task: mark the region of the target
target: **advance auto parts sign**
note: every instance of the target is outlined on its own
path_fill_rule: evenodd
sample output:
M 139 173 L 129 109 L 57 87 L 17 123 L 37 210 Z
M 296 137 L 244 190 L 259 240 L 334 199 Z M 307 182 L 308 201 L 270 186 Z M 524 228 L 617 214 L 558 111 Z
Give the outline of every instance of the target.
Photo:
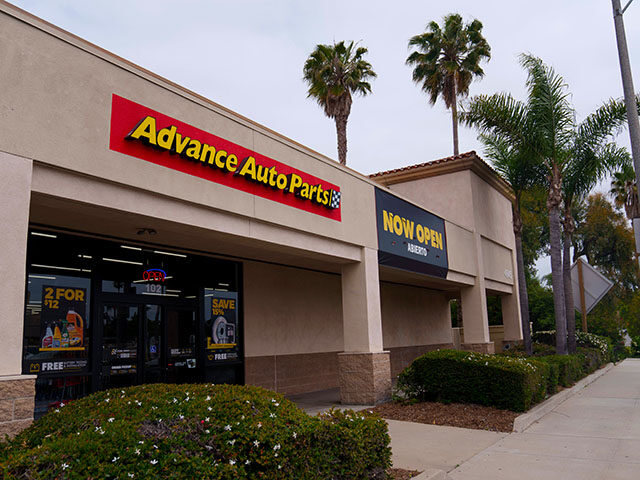
M 442 278 L 446 277 L 448 270 L 448 262 L 444 221 L 443 219 L 415 206 L 384 191 L 376 188 L 375 194 L 376 198 L 377 227 L 378 235 L 378 255 L 380 264 Z
M 339 187 L 323 180 L 182 122 L 114 94 L 112 98 L 112 109 L 110 143 L 111 150 L 135 157 L 236 189 L 341 222 L 341 193 Z

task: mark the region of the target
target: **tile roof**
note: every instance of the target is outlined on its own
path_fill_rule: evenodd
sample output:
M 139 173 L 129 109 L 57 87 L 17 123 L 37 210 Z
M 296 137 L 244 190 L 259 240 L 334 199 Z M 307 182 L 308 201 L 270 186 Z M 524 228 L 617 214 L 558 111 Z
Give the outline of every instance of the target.
M 474 150 L 468 152 L 435 160 L 418 164 L 402 167 L 386 171 L 379 172 L 369 175 L 370 178 L 373 178 L 401 172 L 406 171 L 413 170 L 424 167 L 436 165 L 463 159 L 475 157 L 482 161 L 486 164 L 476 153 Z

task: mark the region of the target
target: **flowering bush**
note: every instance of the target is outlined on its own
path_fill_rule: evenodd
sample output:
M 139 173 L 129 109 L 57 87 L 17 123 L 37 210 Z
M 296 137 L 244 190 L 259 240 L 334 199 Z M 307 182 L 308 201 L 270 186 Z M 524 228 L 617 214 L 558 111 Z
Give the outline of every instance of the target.
M 102 391 L 61 407 L 43 417 L 0 449 L 0 471 L 2 478 L 57 479 L 157 478 L 258 479 L 385 479 L 390 462 L 390 449 L 386 423 L 377 417 L 351 412 L 330 412 L 321 417 L 311 417 L 280 395 L 257 387 L 228 385 L 175 385 L 158 384 Z
M 396 387 L 397 395 L 406 399 L 447 401 L 473 403 L 518 411 L 523 411 L 544 398 L 550 385 L 557 381 L 557 370 L 552 370 L 549 365 L 530 358 L 514 356 L 501 356 L 454 350 L 439 350 L 430 352 L 414 360 L 412 364 L 400 373 Z
M 608 362 L 611 352 L 611 344 L 609 338 L 589 333 L 578 331 L 576 333 L 576 338 L 577 346 L 581 347 L 594 348 L 599 349 Z M 538 342 L 553 346 L 555 346 L 555 330 L 551 330 L 547 331 L 539 331 L 532 334 L 532 340 Z

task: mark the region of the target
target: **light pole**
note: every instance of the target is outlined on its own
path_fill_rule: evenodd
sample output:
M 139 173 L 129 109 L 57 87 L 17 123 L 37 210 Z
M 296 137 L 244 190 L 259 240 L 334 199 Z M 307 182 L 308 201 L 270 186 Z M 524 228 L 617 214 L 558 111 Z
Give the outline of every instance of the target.
M 636 186 L 640 191 L 640 123 L 639 121 L 632 76 L 629 59 L 623 20 L 623 14 L 629 6 L 633 0 L 629 0 L 623 9 L 620 5 L 620 0 L 612 0 L 614 21 L 624 94 L 628 120 L 631 145 L 631 149 L 636 177 Z M 640 218 L 634 218 L 633 223 L 635 234 L 636 248 L 636 252 L 640 254 Z

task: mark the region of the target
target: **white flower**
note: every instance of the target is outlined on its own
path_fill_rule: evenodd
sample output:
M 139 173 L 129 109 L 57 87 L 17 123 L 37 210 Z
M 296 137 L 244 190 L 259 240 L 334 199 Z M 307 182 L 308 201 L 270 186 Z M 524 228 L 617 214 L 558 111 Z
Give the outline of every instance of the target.
M 209 422 L 210 418 L 211 417 L 205 417 L 205 422 Z
M 153 465 L 155 465 L 159 462 L 155 459 L 154 459 L 149 462 Z
M 108 398 L 106 398 L 105 401 L 107 403 L 111 400 Z
M 270 418 L 274 418 L 277 416 L 273 413 L 270 413 Z
M 235 460 L 231 459 L 230 461 L 229 459 L 229 464 L 232 465 L 233 465 L 237 462 Z
M 246 460 L 245 463 L 245 465 L 249 465 L 251 463 L 250 460 Z
M 61 402 L 59 406 L 61 407 L 61 408 L 65 406 L 65 403 Z
M 60 410 L 56 408 L 54 411 L 56 412 L 54 413 L 59 413 L 60 411 Z
M 184 419 L 184 415 L 180 414 L 179 417 L 180 419 Z
M 260 442 L 256 440 L 253 441 L 254 446 L 258 447 L 260 444 Z
M 274 403 L 274 404 L 277 408 L 279 405 L 279 403 Z
M 158 449 L 158 446 L 154 444 L 153 447 L 153 448 Z
M 136 455 L 140 455 L 141 453 L 140 449 L 136 449 L 135 452 Z
M 142 441 L 137 442 L 140 444 L 144 444 L 144 441 L 140 440 Z
M 226 425 L 224 428 L 224 430 L 229 431 L 231 431 L 232 428 L 231 425 Z
M 207 409 L 208 411 L 212 411 L 212 407 L 207 407 Z
M 282 469 L 281 468 L 281 465 L 278 465 L 278 470 Z
M 114 463 L 118 461 L 119 459 L 119 457 L 115 456 L 114 456 L 112 460 L 112 463 Z
M 257 427 L 260 428 L 262 427 L 262 423 L 260 422 L 258 422 Z
M 295 440 L 297 438 L 297 434 L 295 431 L 292 436 Z
M 207 429 L 206 428 L 205 433 L 209 434 L 210 432 L 211 431 Z
M 67 463 L 63 463 L 61 466 L 63 470 L 65 470 L 70 467 L 69 466 Z
M 208 401 L 212 400 L 210 399 L 212 398 L 208 395 L 205 400 Z
M 233 440 L 229 440 L 227 443 L 233 446 L 234 445 L 236 440 L 234 438 Z
M 110 417 L 108 420 L 108 422 L 112 423 L 115 419 L 114 417 Z
M 276 444 L 273 448 L 275 452 L 276 451 L 278 450 L 282 447 L 281 446 L 280 444 Z
M 178 400 L 174 397 L 172 401 L 174 402 L 172 403 L 177 403 Z
M 128 477 L 133 478 L 134 478 L 134 473 L 128 473 Z

